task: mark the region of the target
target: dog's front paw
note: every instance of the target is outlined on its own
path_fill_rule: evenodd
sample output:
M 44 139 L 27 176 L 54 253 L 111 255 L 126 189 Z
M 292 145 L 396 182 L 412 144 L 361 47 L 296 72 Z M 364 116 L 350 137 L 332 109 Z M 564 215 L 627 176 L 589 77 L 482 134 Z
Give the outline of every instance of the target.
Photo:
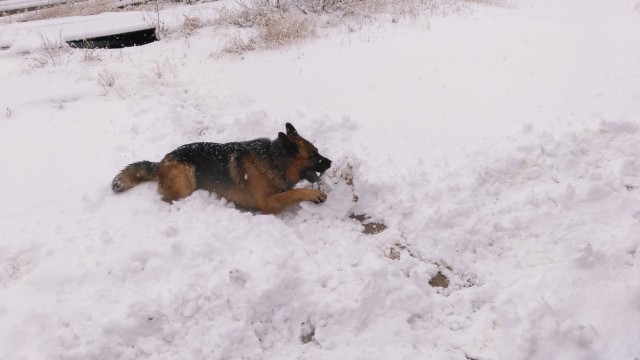
M 327 194 L 319 190 L 312 189 L 308 189 L 308 195 L 306 200 L 313 202 L 317 204 L 326 201 L 327 197 Z

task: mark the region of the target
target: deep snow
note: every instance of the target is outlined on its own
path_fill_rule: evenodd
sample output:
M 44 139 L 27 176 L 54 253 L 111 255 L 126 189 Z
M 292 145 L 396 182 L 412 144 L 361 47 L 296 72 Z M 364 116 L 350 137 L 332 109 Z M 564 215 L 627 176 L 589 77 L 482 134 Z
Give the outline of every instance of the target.
M 60 61 L 39 66 L 39 34 L 20 24 L 0 25 L 0 43 L 10 49 L 0 51 L 0 199 L 0 359 L 219 359 L 223 358 L 386 359 L 640 359 L 640 197 L 638 132 L 640 125 L 640 7 L 636 1 L 517 1 L 514 8 L 480 6 L 448 16 L 363 25 L 354 32 L 327 29 L 322 37 L 281 49 L 247 53 L 241 58 L 218 54 L 229 30 L 205 27 L 187 38 L 178 35 L 138 48 L 98 51 L 96 60 L 80 49 L 60 54 Z M 330 195 L 325 205 L 304 204 L 276 217 L 246 213 L 202 191 L 172 205 L 161 202 L 152 183 L 115 196 L 108 186 L 113 177 L 127 162 L 158 159 L 177 146 L 192 141 L 233 141 L 276 136 L 288 120 L 335 163 L 321 186 Z M 177 28 L 184 14 L 210 16 L 219 3 L 165 10 L 166 22 Z M 365 214 L 388 227 L 380 234 L 366 235 L 351 214 Z M 449 288 L 434 288 L 427 283 L 439 270 L 449 278 Z M 53 38 L 62 34 L 53 21 L 41 23 Z M 104 14 L 132 19 L 140 14 Z

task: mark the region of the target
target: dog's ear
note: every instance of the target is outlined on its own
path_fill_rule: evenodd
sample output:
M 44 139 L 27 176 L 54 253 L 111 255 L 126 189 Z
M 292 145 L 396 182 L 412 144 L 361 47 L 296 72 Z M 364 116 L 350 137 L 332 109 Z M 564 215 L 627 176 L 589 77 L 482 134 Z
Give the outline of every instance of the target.
M 299 136 L 296 129 L 294 127 L 291 123 L 286 123 L 286 125 L 287 135 L 292 136 Z
M 280 153 L 283 154 L 287 154 L 296 155 L 298 152 L 298 148 L 297 146 L 288 136 L 281 132 L 279 132 L 278 135 Z

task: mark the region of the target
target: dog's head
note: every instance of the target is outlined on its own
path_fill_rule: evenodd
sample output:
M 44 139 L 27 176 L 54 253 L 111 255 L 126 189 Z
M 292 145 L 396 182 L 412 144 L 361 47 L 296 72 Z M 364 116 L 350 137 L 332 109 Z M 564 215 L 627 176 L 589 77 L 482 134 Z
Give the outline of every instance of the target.
M 316 147 L 298 134 L 295 128 L 290 123 L 286 123 L 286 134 L 279 132 L 277 142 L 279 147 L 281 163 L 283 166 L 285 177 L 289 183 L 294 184 L 304 179 L 312 183 L 317 182 L 322 174 L 330 168 L 332 161 L 325 157 L 320 155 Z

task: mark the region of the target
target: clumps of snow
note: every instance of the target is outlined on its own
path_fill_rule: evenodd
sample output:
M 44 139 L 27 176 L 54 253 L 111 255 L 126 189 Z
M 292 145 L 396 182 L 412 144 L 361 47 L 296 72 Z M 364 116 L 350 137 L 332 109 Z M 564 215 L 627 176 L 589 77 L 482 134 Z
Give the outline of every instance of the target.
M 411 199 L 413 212 L 397 220 L 405 239 L 413 252 L 435 260 L 435 254 L 452 266 L 474 274 L 485 289 L 500 287 L 494 299 L 498 318 L 502 328 L 500 337 L 515 342 L 504 347 L 507 358 L 544 358 L 558 353 L 602 357 L 606 354 L 634 354 L 625 350 L 614 350 L 606 346 L 610 337 L 622 336 L 630 324 L 624 320 L 626 312 L 603 305 L 609 301 L 634 303 L 633 294 L 623 288 L 631 283 L 638 239 L 630 240 L 627 233 L 637 225 L 632 216 L 637 207 L 638 195 L 634 188 L 624 184 L 637 184 L 637 179 L 627 168 L 628 164 L 636 164 L 640 149 L 635 140 L 636 127 L 629 123 L 605 123 L 596 131 L 588 130 L 557 136 L 545 135 L 518 138 L 516 147 L 507 152 L 504 148 L 478 153 L 475 164 L 467 175 L 460 175 L 460 169 L 423 188 L 414 183 L 412 187 L 417 190 L 411 197 L 387 206 L 402 210 Z M 594 321 L 605 325 L 609 336 L 595 335 Z M 618 329 L 613 325 L 617 320 L 627 324 Z M 543 298 L 532 302 L 531 296 L 537 293 Z M 504 313 L 510 307 L 515 307 L 515 313 Z M 490 353 L 474 352 L 490 358 Z M 568 296 L 562 289 L 571 289 Z
M 357 170 L 357 163 L 352 159 L 345 157 L 335 160 L 328 172 L 321 180 L 322 181 L 320 185 L 321 189 L 330 184 L 331 188 L 340 185 L 349 189 L 352 194 L 351 198 L 354 203 L 358 202 L 358 197 L 354 180 L 355 176 L 354 169 L 355 165 Z

